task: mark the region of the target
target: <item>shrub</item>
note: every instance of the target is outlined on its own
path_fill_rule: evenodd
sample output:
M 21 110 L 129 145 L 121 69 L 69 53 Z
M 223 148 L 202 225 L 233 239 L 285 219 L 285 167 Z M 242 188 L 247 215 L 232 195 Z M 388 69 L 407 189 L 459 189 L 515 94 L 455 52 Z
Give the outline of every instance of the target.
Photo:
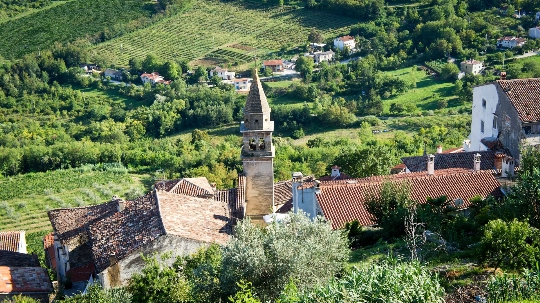
M 282 295 L 281 302 L 296 302 L 300 303 L 309 302 L 329 303 L 340 302 L 399 302 L 403 303 L 412 302 L 443 302 L 444 288 L 439 284 L 437 276 L 418 263 L 402 263 L 395 260 L 385 260 L 379 264 L 370 264 L 363 267 L 353 269 L 341 278 L 331 280 L 327 285 L 318 287 L 302 292 L 294 300 L 290 300 L 291 293 Z
M 378 195 L 372 195 L 367 197 L 366 205 L 369 213 L 373 216 L 375 221 L 379 227 L 383 228 L 386 236 L 390 238 L 402 236 L 405 232 L 404 225 L 404 220 L 407 213 L 407 208 L 411 202 L 409 198 L 410 194 L 410 186 L 406 183 L 400 183 L 384 182 Z
M 128 303 L 132 302 L 132 295 L 123 288 L 108 289 L 104 290 L 99 284 L 95 283 L 88 287 L 88 292 L 85 294 L 80 294 L 66 299 L 62 302 L 71 303 Z
M 480 259 L 494 266 L 496 269 L 502 266 L 515 269 L 520 268 L 534 264 L 538 260 L 540 239 L 538 229 L 531 227 L 527 222 L 521 222 L 515 219 L 511 222 L 507 222 L 497 219 L 489 222 L 485 227 L 483 236 L 481 240 L 481 250 Z
M 221 274 L 222 289 L 233 294 L 239 290 L 236 283 L 242 280 L 252 283 L 254 294 L 263 301 L 273 300 L 278 296 L 285 286 L 286 281 L 293 280 L 301 290 L 324 282 L 343 269 L 344 263 L 348 258 L 347 239 L 342 231 L 333 231 L 330 225 L 318 216 L 313 222 L 303 214 L 294 214 L 290 213 L 287 222 L 275 222 L 263 228 L 254 224 L 248 219 L 241 222 L 237 225 L 234 236 L 223 250 L 223 258 Z
M 535 270 L 524 269 L 522 273 L 517 275 L 515 274 L 495 276 L 490 279 L 487 284 L 488 302 L 492 303 L 507 302 L 526 302 L 523 300 L 540 300 L 540 269 L 537 263 Z
M 21 293 L 20 295 L 14 296 L 8 299 L 4 299 L 4 300 L 0 302 L 4 303 L 39 303 L 39 301 L 35 299 L 29 297 L 23 296 Z

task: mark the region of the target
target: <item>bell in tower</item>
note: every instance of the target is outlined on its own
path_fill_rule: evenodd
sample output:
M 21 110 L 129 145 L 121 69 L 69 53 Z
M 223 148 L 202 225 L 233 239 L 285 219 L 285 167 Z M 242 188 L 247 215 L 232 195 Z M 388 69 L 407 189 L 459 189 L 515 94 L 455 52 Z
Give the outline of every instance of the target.
M 259 78 L 255 71 L 244 110 L 244 120 L 241 124 L 240 130 L 243 136 L 243 145 L 241 155 L 243 163 L 243 170 L 246 177 L 246 185 L 245 196 L 246 200 L 245 215 L 251 218 L 253 222 L 262 223 L 264 215 L 274 212 L 274 193 L 273 160 L 275 153 L 274 147 L 272 143 L 272 133 L 274 129 L 274 122 L 270 120 L 270 108 Z

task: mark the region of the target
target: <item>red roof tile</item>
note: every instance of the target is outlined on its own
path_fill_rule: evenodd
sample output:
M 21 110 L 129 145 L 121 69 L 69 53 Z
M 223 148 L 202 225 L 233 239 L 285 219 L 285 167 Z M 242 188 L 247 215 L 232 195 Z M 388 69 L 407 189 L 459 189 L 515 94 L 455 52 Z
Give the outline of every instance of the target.
M 533 78 L 529 79 L 499 80 L 497 82 L 505 93 L 517 112 L 519 117 L 522 122 L 536 122 L 540 121 L 540 78 Z
M 428 197 L 436 198 L 444 195 L 452 200 L 460 198 L 465 202 L 463 207 L 470 207 L 470 199 L 478 195 L 484 198 L 490 195 L 501 197 L 500 185 L 490 172 L 468 172 L 464 170 L 451 169 L 436 171 L 435 175 L 429 175 L 422 173 L 399 174 L 388 176 L 379 176 L 360 179 L 355 179 L 357 183 L 351 183 L 355 180 L 321 182 L 321 191 L 317 195 L 317 199 L 323 211 L 325 217 L 332 222 L 332 228 L 337 229 L 342 228 L 346 222 L 357 220 L 363 225 L 370 225 L 374 224 L 373 218 L 366 208 L 365 202 L 369 196 L 378 195 L 384 181 L 399 182 L 409 182 L 411 187 L 411 198 L 421 203 L 425 202 Z
M 27 292 L 40 293 L 52 293 L 53 288 L 46 270 L 45 268 L 37 267 L 14 267 L 0 266 L 0 293 L 17 293 L 21 292 L 23 293 Z
M 267 60 L 263 61 L 263 65 L 266 66 L 276 66 L 281 65 L 283 64 L 283 60 L 279 59 L 281 60 Z
M 25 231 L 6 231 L 4 232 L 0 232 L 0 250 L 5 250 L 15 252 L 19 252 L 26 253 Z

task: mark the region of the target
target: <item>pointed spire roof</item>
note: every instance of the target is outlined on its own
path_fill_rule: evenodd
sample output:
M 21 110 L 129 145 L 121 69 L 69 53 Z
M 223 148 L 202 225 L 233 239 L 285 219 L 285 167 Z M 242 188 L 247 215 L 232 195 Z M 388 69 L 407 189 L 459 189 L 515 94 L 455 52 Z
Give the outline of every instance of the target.
M 247 99 L 245 109 L 245 114 L 254 113 L 270 113 L 270 108 L 266 96 L 262 87 L 262 85 L 258 76 L 257 72 L 256 70 L 253 77 L 253 81 L 251 84 L 249 93 Z

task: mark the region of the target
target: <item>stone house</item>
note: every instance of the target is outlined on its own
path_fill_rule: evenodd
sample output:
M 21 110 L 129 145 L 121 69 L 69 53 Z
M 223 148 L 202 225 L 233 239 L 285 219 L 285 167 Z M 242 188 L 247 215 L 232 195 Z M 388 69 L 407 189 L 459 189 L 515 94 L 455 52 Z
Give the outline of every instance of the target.
M 460 71 L 466 73 L 470 73 L 474 75 L 476 75 L 480 74 L 483 69 L 483 62 L 471 59 L 461 62 Z
M 473 98 L 471 132 L 465 145 L 466 151 L 484 151 L 496 144 L 502 145 L 519 164 L 520 154 L 519 149 L 520 145 L 540 145 L 540 79 L 533 78 L 529 79 L 500 80 L 473 88 Z
M 355 49 L 356 45 L 356 43 L 354 37 L 347 35 L 345 36 L 339 37 L 335 39 L 334 38 L 333 44 L 334 42 L 334 47 L 340 50 L 342 50 L 346 47 L 350 50 Z
M 106 69 L 103 74 L 104 74 L 105 77 L 110 77 L 110 79 L 118 81 L 122 81 L 123 77 L 123 75 L 121 71 L 112 69 Z

